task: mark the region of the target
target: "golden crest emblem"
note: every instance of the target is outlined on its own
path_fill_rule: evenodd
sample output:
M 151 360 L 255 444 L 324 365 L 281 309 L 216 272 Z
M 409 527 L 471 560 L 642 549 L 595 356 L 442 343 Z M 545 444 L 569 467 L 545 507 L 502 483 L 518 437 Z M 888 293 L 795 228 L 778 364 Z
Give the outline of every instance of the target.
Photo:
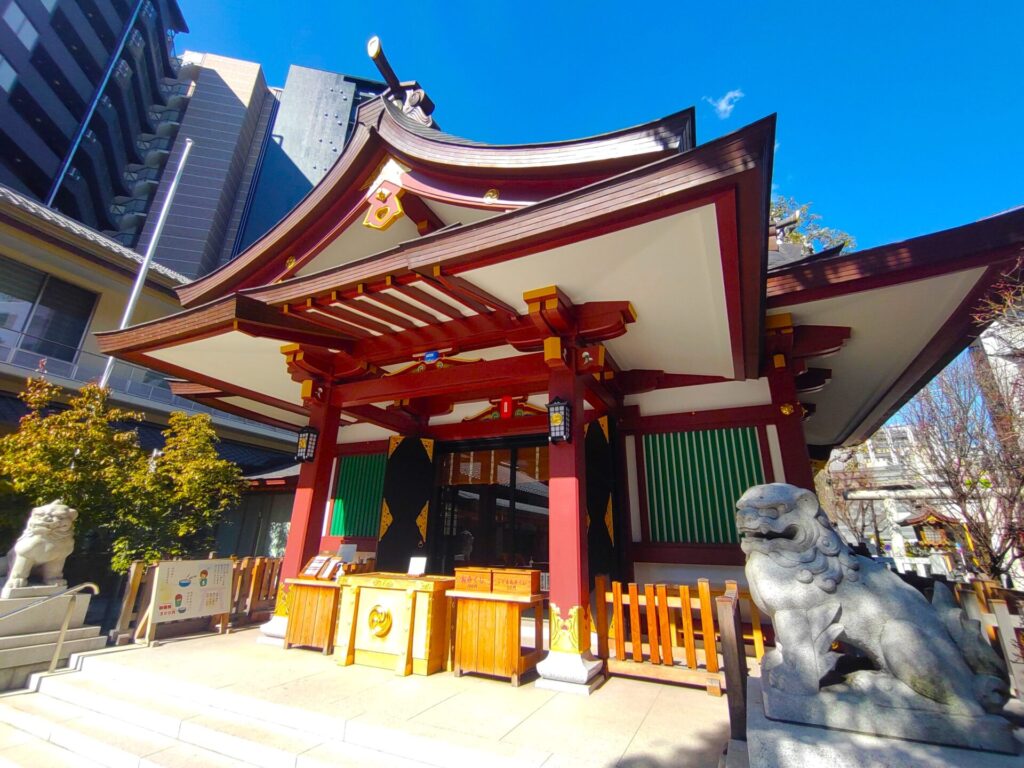
M 373 607 L 368 614 L 367 621 L 370 631 L 375 637 L 383 638 L 391 631 L 393 621 L 390 610 L 378 604 Z

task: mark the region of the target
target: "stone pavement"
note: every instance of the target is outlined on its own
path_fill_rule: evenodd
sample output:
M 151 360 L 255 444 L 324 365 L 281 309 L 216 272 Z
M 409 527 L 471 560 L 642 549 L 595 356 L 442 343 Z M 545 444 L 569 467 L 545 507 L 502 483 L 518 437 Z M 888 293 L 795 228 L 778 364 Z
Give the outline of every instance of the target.
M 729 734 L 726 701 L 698 690 L 614 677 L 590 697 L 540 690 L 530 682 L 516 689 L 506 682 L 469 675 L 457 679 L 449 673 L 401 678 L 388 671 L 358 666 L 342 667 L 317 652 L 258 645 L 256 629 L 168 642 L 155 647 L 112 648 L 77 657 L 77 670 L 40 677 L 38 691 L 0 695 L 0 766 L 241 766 L 312 768 L 320 766 L 530 766 L 534 768 L 716 766 Z

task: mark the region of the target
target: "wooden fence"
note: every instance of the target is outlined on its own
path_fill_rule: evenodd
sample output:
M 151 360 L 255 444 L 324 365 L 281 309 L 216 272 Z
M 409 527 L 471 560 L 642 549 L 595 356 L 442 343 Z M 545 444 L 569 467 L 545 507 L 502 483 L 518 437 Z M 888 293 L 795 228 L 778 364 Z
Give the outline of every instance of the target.
M 268 620 L 274 609 L 282 562 L 280 558 L 247 557 L 233 561 L 233 570 L 229 620 L 232 627 Z M 148 628 L 148 611 L 152 595 L 155 566 L 136 560 L 130 567 L 119 618 L 112 635 L 118 645 L 140 640 L 146 636 Z M 162 625 L 160 635 L 164 637 L 199 631 L 210 626 L 211 618 L 194 619 Z
M 595 585 L 596 599 L 595 623 L 599 657 L 605 659 L 608 673 L 705 686 L 710 693 L 719 694 L 727 685 L 719 656 L 720 634 L 716 626 L 715 598 L 729 594 L 736 595 L 737 608 L 744 617 L 741 627 L 741 639 L 747 664 L 760 660 L 773 637 L 747 591 L 739 590 L 735 582 L 729 580 L 720 588 L 713 588 L 708 579 L 700 579 L 696 585 L 636 584 L 610 583 L 603 577 L 597 577 Z

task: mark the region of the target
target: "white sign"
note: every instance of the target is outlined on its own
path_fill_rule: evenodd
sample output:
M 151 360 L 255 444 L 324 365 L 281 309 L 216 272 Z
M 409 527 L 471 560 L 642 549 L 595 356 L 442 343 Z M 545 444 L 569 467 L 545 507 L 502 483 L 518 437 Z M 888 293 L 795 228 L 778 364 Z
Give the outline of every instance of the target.
M 225 614 L 230 611 L 230 600 L 233 567 L 231 559 L 204 559 L 200 560 L 185 560 L 161 561 L 158 565 L 154 590 L 154 602 L 151 618 L 153 624 Z
M 421 576 L 425 574 L 427 557 L 412 557 L 410 560 L 407 575 L 412 576 Z

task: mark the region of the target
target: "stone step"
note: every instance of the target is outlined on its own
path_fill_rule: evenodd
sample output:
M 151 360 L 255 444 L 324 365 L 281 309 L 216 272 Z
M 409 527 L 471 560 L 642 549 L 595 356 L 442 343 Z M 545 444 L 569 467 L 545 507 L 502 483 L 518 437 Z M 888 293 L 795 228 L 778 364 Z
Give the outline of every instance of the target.
M 202 766 L 212 768 L 241 768 L 244 763 L 193 745 L 187 745 L 165 735 L 40 693 L 26 693 L 0 697 L 0 721 L 30 734 L 29 741 L 20 742 L 9 750 L 0 750 L 0 765 L 10 751 L 20 748 L 27 750 L 31 748 L 52 756 L 53 761 L 42 759 L 37 762 L 16 762 L 12 764 L 28 766 L 72 765 L 105 766 L 109 768 L 183 768 L 187 766 Z M 66 754 L 72 758 L 61 763 Z
M 131 727 L 146 729 L 153 734 L 177 739 L 179 743 L 240 760 L 245 764 L 274 768 L 294 768 L 298 754 L 324 742 L 330 734 L 317 735 L 258 718 L 209 706 L 207 699 L 217 699 L 216 689 L 197 691 L 195 686 L 188 689 L 193 698 L 182 698 L 170 692 L 174 681 L 159 675 L 151 676 L 151 684 L 141 685 L 137 676 L 132 676 L 133 682 L 130 687 L 123 679 L 100 678 L 86 673 L 74 673 L 40 676 L 36 684 L 41 695 L 96 717 L 119 720 Z M 339 736 L 344 730 L 344 721 L 336 721 Z
M 134 690 L 159 691 L 162 701 L 177 700 L 195 709 L 195 702 L 200 702 L 207 707 L 314 734 L 329 733 L 344 729 L 344 719 L 327 714 L 246 695 L 237 692 L 200 685 L 153 670 L 119 663 L 116 657 L 123 651 L 85 654 L 71 658 L 70 666 L 79 670 L 85 677 L 116 689 L 115 696 L 119 696 L 122 690 Z
M 42 644 L 0 649 L 0 669 L 49 662 L 52 658 L 56 645 L 56 641 Z M 75 639 L 66 639 L 61 650 L 61 659 L 67 659 L 71 654 L 86 652 L 104 647 L 106 643 L 106 637 L 94 636 Z
M 324 743 L 326 737 L 227 712 L 199 716 L 182 722 L 178 739 L 182 742 L 237 759 L 247 764 L 267 768 L 294 768 L 300 754 Z
M 69 627 L 79 627 L 83 626 L 91 597 L 88 593 L 75 595 L 62 595 L 48 601 L 40 602 L 38 597 L 5 598 L 0 600 L 0 635 L 6 636 L 59 630 L 62 625 L 68 604 L 72 599 L 76 602 L 72 609 Z
M 49 643 L 18 648 L 7 648 L 0 651 L 0 691 L 22 689 L 26 686 L 31 675 L 49 670 L 56 643 Z M 64 667 L 72 654 L 96 650 L 106 645 L 106 638 L 99 635 L 64 641 L 58 666 Z
M 0 637 L 0 650 L 53 643 L 57 641 L 59 634 L 59 629 L 50 631 L 36 633 L 6 636 Z M 99 636 L 100 627 L 87 625 L 78 628 L 68 629 L 65 635 L 65 642 Z
M 0 768 L 25 768 L 29 766 L 36 768 L 101 768 L 101 764 L 94 762 L 74 753 L 36 737 L 28 736 L 15 745 L 0 749 Z
M 76 672 L 63 672 L 50 675 L 39 675 L 33 689 L 52 698 L 77 706 L 95 713 L 110 716 L 173 738 L 178 736 L 182 721 L 205 713 L 210 709 L 194 700 L 187 701 L 169 697 L 164 692 L 148 688 L 140 688 L 137 683 L 131 686 L 97 678 Z
M 177 738 L 183 742 L 267 768 L 302 766 L 310 768 L 333 765 L 371 765 L 382 764 L 405 768 L 420 766 L 493 766 L 497 768 L 537 768 L 550 756 L 548 752 L 493 741 L 427 725 L 404 722 L 400 729 L 388 722 L 363 716 L 347 719 L 183 681 L 168 674 L 118 662 L 114 653 L 100 653 L 76 658 L 77 673 L 40 677 L 39 689 L 64 702 L 114 714 L 120 704 L 132 721 L 170 734 L 178 722 Z M 146 696 L 131 692 L 146 691 Z

